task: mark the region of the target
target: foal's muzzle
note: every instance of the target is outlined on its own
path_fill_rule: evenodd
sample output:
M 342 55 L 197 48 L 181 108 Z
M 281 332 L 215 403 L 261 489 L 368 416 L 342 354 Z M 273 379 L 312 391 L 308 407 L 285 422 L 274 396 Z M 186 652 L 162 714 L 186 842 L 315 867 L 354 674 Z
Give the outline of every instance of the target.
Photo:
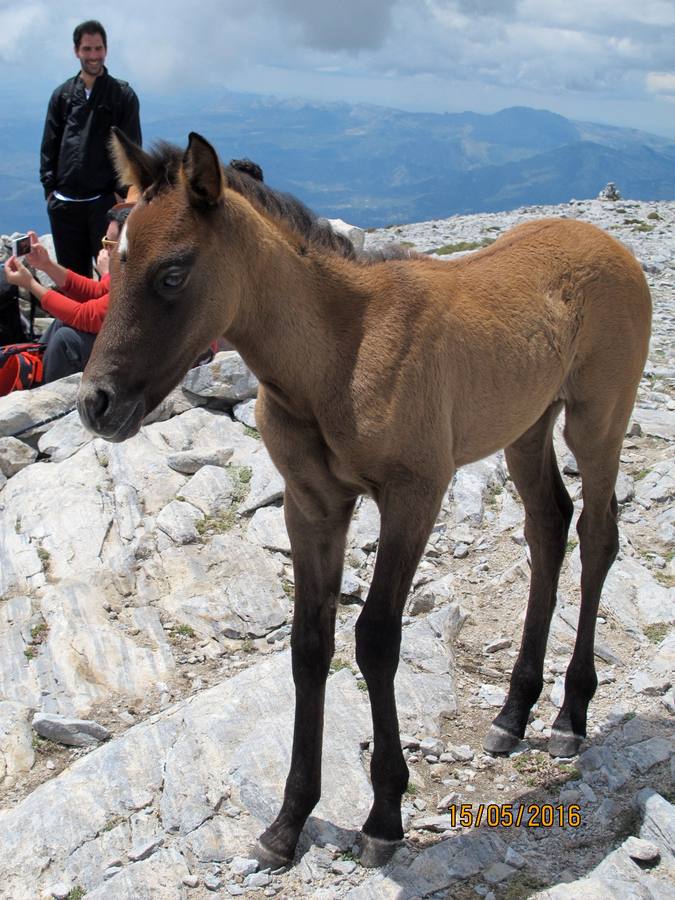
M 145 412 L 145 402 L 142 396 L 124 398 L 113 384 L 105 379 L 88 379 L 84 377 L 79 391 L 77 405 L 81 421 L 89 431 L 111 442 L 122 442 L 139 431 Z

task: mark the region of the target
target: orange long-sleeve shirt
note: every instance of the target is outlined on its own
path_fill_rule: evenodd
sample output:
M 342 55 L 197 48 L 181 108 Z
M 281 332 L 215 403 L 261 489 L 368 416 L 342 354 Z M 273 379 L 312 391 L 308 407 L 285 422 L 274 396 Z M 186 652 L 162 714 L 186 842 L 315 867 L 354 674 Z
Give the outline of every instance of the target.
M 62 289 L 64 293 L 50 289 L 42 298 L 41 305 L 46 312 L 62 321 L 66 324 L 81 331 L 97 334 L 101 328 L 108 308 L 110 275 L 106 273 L 99 282 L 68 270 L 66 281 Z

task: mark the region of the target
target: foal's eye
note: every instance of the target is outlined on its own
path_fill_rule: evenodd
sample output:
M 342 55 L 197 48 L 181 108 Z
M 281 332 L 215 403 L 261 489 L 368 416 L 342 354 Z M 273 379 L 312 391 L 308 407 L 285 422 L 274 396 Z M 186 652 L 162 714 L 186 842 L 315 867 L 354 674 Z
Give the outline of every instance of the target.
M 172 267 L 162 272 L 158 280 L 159 282 L 158 286 L 160 290 L 169 291 L 175 291 L 183 287 L 187 280 L 189 271 L 182 267 Z

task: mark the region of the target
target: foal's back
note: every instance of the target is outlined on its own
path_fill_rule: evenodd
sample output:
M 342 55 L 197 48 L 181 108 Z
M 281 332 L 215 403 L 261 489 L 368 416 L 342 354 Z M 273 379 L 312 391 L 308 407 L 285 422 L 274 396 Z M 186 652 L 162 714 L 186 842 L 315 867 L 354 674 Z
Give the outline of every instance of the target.
M 650 294 L 640 265 L 625 247 L 595 226 L 575 220 L 549 219 L 520 225 L 486 249 L 454 261 L 414 260 L 377 265 L 370 276 L 379 284 L 367 311 L 356 374 L 365 413 L 370 403 L 382 412 L 382 396 L 392 397 L 388 409 L 396 432 L 419 411 L 418 397 L 425 398 L 424 412 L 443 428 L 450 428 L 455 465 L 462 465 L 507 446 L 532 425 L 555 400 L 580 401 L 600 392 L 607 409 L 632 405 L 646 357 L 650 330 Z

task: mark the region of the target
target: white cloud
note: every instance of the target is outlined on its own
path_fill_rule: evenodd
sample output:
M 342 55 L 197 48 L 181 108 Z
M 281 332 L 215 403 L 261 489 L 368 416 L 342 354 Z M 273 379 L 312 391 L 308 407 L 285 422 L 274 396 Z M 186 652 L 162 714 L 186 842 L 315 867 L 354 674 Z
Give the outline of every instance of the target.
M 77 69 L 71 46 L 72 27 L 87 17 L 100 17 L 109 32 L 109 71 L 130 81 L 142 97 L 148 91 L 168 96 L 173 92 L 217 87 L 273 93 L 284 90 L 321 99 L 353 99 L 437 110 L 466 108 L 479 96 L 482 111 L 525 102 L 587 117 L 624 107 L 640 128 L 639 104 L 663 104 L 664 91 L 653 76 L 674 71 L 675 0 L 495 0 L 334 0 L 330 5 L 308 0 L 207 0 L 191 5 L 182 0 L 121 0 L 104 9 L 92 8 L 90 0 L 32 0 L 10 7 L 8 0 L 0 0 L 0 84 L 15 76 L 17 60 L 27 61 L 31 79 L 25 90 L 47 92 Z M 651 121 L 659 121 L 654 107 Z
M 673 97 L 667 99 L 675 99 L 675 73 L 671 72 L 651 72 L 646 76 L 647 87 L 650 92 L 661 95 L 673 95 Z

